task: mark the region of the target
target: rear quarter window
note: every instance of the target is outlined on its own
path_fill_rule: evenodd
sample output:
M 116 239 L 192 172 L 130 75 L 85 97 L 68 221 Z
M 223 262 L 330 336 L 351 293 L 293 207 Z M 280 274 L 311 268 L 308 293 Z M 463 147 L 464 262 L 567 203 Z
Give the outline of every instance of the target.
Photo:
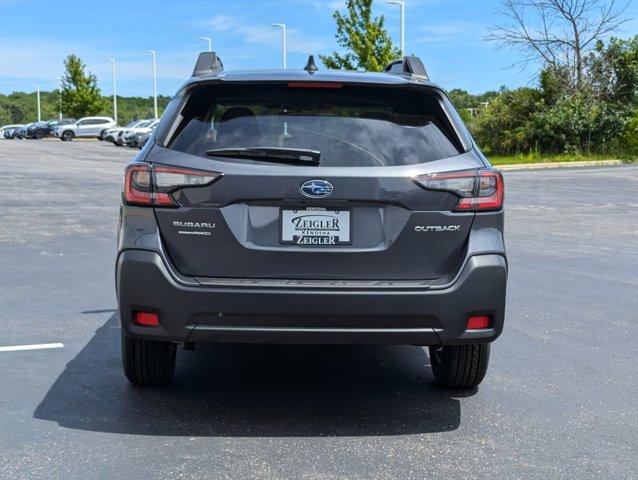
M 214 84 L 197 88 L 187 98 L 168 131 L 167 147 L 177 151 L 200 156 L 208 156 L 207 151 L 216 149 L 268 147 L 315 150 L 321 152 L 320 167 L 349 166 L 397 166 L 423 163 L 458 155 L 464 151 L 463 144 L 444 106 L 444 100 L 437 91 L 349 85 L 345 84 L 337 88 L 289 88 L 287 84 L 232 85 L 228 84 Z M 223 158 L 216 158 L 221 161 L 259 164 L 258 160 Z

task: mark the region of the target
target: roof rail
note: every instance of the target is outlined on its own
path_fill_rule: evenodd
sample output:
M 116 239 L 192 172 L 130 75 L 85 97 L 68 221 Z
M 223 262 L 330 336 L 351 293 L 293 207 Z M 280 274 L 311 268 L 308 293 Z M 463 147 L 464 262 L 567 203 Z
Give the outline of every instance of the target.
M 195 68 L 193 72 L 193 76 L 199 76 L 209 74 L 216 74 L 223 71 L 223 64 L 221 60 L 215 52 L 203 52 L 199 54 L 199 56 Z
M 413 76 L 429 80 L 429 77 L 423 63 L 419 57 L 415 56 L 405 56 L 402 60 L 398 60 L 392 63 L 385 68 L 384 71 L 391 74 L 406 76 Z

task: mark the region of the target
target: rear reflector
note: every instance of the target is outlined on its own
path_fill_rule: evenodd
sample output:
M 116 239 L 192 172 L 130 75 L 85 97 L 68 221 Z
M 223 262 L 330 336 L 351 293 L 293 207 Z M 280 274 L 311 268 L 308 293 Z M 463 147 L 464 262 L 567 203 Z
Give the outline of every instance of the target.
M 428 190 L 446 191 L 461 198 L 455 209 L 457 211 L 483 211 L 498 210 L 502 208 L 504 197 L 504 184 L 501 172 L 493 170 L 472 170 L 446 173 L 428 174 L 416 177 L 415 181 L 422 187 Z
M 136 325 L 148 327 L 159 327 L 159 317 L 156 313 L 142 312 L 136 312 L 134 316 L 134 322 Z
M 490 317 L 486 315 L 482 316 L 472 316 L 468 318 L 467 325 L 467 330 L 473 330 L 484 329 L 489 328 L 490 324 Z
M 177 190 L 190 187 L 197 187 L 209 185 L 221 177 L 219 173 L 206 171 L 155 165 L 144 163 L 135 163 L 128 166 L 125 171 L 123 191 L 123 199 L 126 204 L 142 206 L 171 207 L 179 206 L 173 201 L 171 193 Z

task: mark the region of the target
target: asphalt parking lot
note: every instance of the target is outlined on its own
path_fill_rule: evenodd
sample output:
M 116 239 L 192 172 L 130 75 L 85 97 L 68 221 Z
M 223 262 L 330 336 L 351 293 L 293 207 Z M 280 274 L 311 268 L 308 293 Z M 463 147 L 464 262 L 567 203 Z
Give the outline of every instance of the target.
M 638 478 L 638 167 L 507 172 L 507 240 L 511 266 L 506 331 L 493 347 L 489 375 L 478 390 L 459 395 L 435 387 L 425 350 L 415 347 L 212 346 L 179 353 L 175 384 L 165 388 L 139 389 L 129 385 L 121 372 L 113 272 L 118 201 L 123 166 L 136 152 L 95 142 L 0 141 L 0 346 L 59 343 L 65 347 L 30 351 L 0 351 L 0 478 L 252 478 L 279 479 L 402 478 Z

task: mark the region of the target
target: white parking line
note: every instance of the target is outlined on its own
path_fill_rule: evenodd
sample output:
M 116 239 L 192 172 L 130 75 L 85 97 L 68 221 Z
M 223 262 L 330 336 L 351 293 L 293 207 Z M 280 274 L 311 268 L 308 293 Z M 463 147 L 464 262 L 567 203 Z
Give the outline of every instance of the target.
M 31 350 L 49 349 L 62 348 L 65 346 L 61 343 L 52 343 L 48 344 L 38 344 L 30 345 L 10 346 L 0 347 L 0 352 L 20 351 Z

